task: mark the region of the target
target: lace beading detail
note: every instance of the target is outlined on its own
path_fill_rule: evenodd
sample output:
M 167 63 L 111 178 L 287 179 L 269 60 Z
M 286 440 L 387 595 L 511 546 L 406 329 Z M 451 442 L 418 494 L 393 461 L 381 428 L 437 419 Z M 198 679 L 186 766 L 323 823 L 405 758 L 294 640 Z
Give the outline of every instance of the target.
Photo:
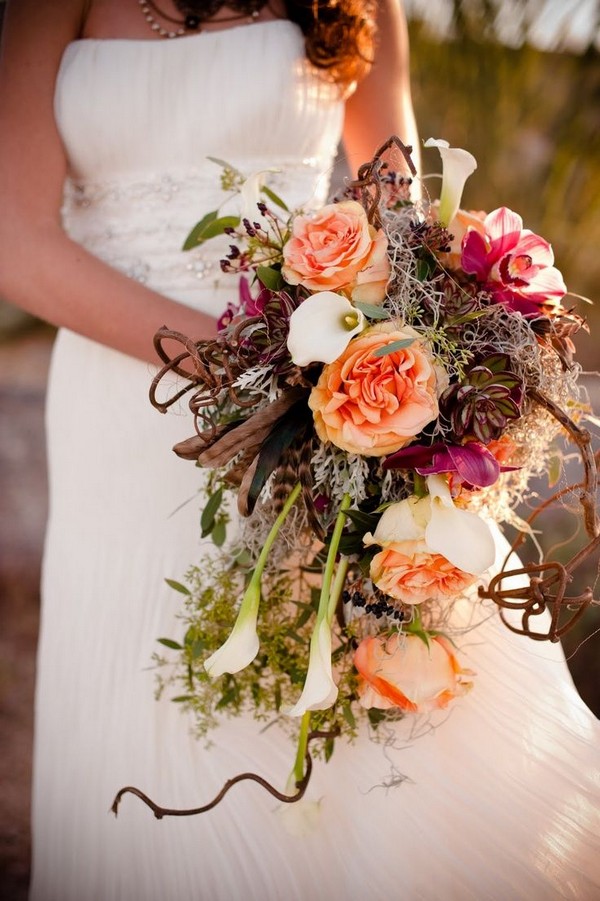
M 66 182 L 62 214 L 64 227 L 71 237 L 108 264 L 136 280 L 166 294 L 175 294 L 197 290 L 199 281 L 214 289 L 231 283 L 231 277 L 221 273 L 220 261 L 227 251 L 229 240 L 225 235 L 189 252 L 182 252 L 183 242 L 195 224 L 208 212 L 224 205 L 224 213 L 232 202 L 230 195 L 220 189 L 220 170 L 212 163 L 206 169 L 103 181 L 79 181 L 71 179 Z M 324 175 L 331 161 L 311 158 L 274 164 L 260 160 L 244 161 L 244 165 L 231 162 L 245 174 L 269 168 L 268 183 L 292 208 L 316 206 L 324 201 L 329 185 L 328 175 Z

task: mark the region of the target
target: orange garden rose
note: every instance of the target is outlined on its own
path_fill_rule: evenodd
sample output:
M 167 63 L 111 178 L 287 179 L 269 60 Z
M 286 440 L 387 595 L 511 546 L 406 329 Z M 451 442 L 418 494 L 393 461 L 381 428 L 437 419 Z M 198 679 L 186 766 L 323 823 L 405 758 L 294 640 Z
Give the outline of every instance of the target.
M 487 524 L 477 513 L 459 508 L 452 498 L 446 477 L 435 473 L 426 478 L 428 494 L 422 498 L 410 497 L 386 507 L 373 533 L 368 532 L 363 537 L 364 546 L 379 545 L 383 550 L 372 559 L 370 575 L 376 585 L 396 598 L 410 604 L 417 604 L 429 598 L 443 599 L 460 593 L 471 584 L 493 564 L 496 554 L 495 542 Z
M 363 207 L 357 201 L 346 201 L 325 206 L 315 216 L 299 215 L 293 221 L 292 236 L 283 248 L 284 265 L 281 274 L 290 285 L 302 285 L 312 291 L 333 290 L 345 290 L 355 300 L 375 303 L 383 301 L 386 286 L 390 273 L 390 266 L 387 257 L 387 238 L 382 230 L 377 230 L 370 225 Z
M 370 575 L 375 585 L 385 593 L 395 599 L 407 604 L 419 604 L 429 599 L 434 600 L 453 599 L 476 581 L 477 575 L 465 572 L 454 565 L 440 554 L 430 552 L 424 540 L 413 540 L 392 544 L 376 554 L 371 562 Z
M 413 440 L 427 424 L 438 416 L 438 389 L 436 372 L 427 346 L 412 329 L 383 324 L 372 327 L 351 341 L 339 358 L 324 367 L 318 381 L 309 398 L 309 406 L 313 410 L 316 430 L 321 441 L 329 441 L 344 450 L 366 456 L 383 456 L 391 453 Z M 380 357 L 373 356 L 373 352 L 391 343 L 411 340 L 409 345 Z
M 396 633 L 391 636 L 378 636 L 364 639 L 355 652 L 354 664 L 360 675 L 359 698 L 361 705 L 366 708 L 375 707 L 382 709 L 397 707 L 407 712 L 417 713 L 447 706 L 450 701 L 468 691 L 472 686 L 464 677 L 473 673 L 461 668 L 449 641 L 441 636 L 428 636 L 428 644 L 417 635 Z

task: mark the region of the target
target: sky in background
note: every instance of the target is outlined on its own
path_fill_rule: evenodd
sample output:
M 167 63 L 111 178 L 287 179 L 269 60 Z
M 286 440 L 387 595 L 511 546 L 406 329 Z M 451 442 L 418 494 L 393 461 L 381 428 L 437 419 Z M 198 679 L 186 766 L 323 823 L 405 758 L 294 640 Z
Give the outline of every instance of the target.
M 524 3 L 520 0 L 494 0 L 493 5 L 497 8 L 496 29 L 501 40 L 512 46 L 519 46 L 524 39 L 543 50 L 567 50 L 573 52 L 583 52 L 591 43 L 600 51 L 600 0 L 528 0 Z M 436 37 L 450 36 L 454 4 L 453 0 L 403 0 L 407 15 L 423 20 Z M 477 0 L 472 0 L 473 7 L 478 8 Z

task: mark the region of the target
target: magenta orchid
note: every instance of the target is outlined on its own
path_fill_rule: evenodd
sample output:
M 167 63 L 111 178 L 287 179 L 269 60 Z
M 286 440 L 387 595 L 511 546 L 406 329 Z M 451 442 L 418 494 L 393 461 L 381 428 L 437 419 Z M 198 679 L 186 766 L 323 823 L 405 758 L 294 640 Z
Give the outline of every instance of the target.
M 465 487 L 482 488 L 488 487 L 495 483 L 501 472 L 512 471 L 519 467 L 502 465 L 484 445 L 478 442 L 470 442 L 464 445 L 453 445 L 437 442 L 430 446 L 418 444 L 402 449 L 386 459 L 383 464 L 383 469 L 413 469 L 422 476 L 444 473 L 456 474 Z
M 559 270 L 553 266 L 554 256 L 549 242 L 523 227 L 522 217 L 505 207 L 501 207 L 487 215 L 484 221 L 485 237 L 476 230 L 469 230 L 463 240 L 461 265 L 464 271 L 475 276 L 492 294 L 495 301 L 505 304 L 508 308 L 529 317 L 539 315 L 543 307 L 556 307 L 567 290 Z
M 249 281 L 246 277 L 240 275 L 238 290 L 239 294 L 238 303 L 229 302 L 228 306 L 221 316 L 217 321 L 217 327 L 218 331 L 224 331 L 236 318 L 240 319 L 261 315 L 267 302 L 272 298 L 274 293 L 263 287 L 255 299 L 251 293 Z

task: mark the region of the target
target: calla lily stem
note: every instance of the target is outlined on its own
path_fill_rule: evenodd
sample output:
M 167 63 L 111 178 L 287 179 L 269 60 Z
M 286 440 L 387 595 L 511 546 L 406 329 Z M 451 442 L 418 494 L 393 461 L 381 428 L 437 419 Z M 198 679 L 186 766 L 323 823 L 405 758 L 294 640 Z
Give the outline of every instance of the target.
M 333 585 L 331 589 L 328 607 L 328 617 L 331 621 L 334 614 L 344 585 L 349 564 L 348 557 L 342 557 L 338 565 Z
M 259 641 L 256 627 L 261 597 L 261 582 L 264 569 L 267 562 L 269 553 L 279 531 L 297 498 L 302 487 L 299 482 L 290 493 L 281 511 L 270 530 L 244 593 L 235 624 L 226 642 L 211 655 L 204 663 L 205 669 L 213 679 L 225 673 L 235 673 L 245 668 L 255 658 L 259 648 Z
M 346 519 L 345 513 L 349 509 L 351 501 L 350 495 L 346 493 L 343 498 L 340 506 L 333 533 L 324 570 L 317 619 L 319 623 L 324 617 L 330 622 L 341 590 L 341 585 L 338 586 L 339 574 L 333 586 L 332 585 L 333 573 L 338 549 Z M 336 587 L 338 596 L 336 597 Z
M 270 550 L 276 538 L 279 531 L 291 509 L 300 494 L 301 486 L 298 482 L 289 494 L 281 511 L 270 530 L 262 550 L 258 558 L 253 577 L 257 576 L 260 579 L 267 561 Z
M 294 764 L 293 773 L 294 779 L 296 783 L 300 783 L 304 776 L 308 738 L 310 726 L 311 712 L 307 710 L 303 715 L 301 719 L 299 736 L 296 756 Z

